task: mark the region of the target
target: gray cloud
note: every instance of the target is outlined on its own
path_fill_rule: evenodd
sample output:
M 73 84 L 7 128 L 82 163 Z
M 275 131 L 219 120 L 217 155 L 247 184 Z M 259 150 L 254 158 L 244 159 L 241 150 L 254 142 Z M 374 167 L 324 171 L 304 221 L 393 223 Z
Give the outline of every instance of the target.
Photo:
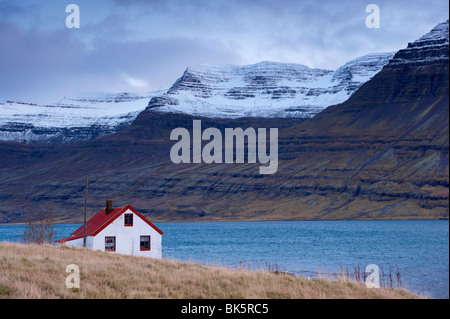
M 169 85 L 175 81 L 189 65 L 205 63 L 217 64 L 222 63 L 245 64 L 268 60 L 306 64 L 312 67 L 334 69 L 354 58 L 371 52 L 394 51 L 404 47 L 428 31 L 435 25 L 448 19 L 448 2 L 443 0 L 424 0 L 411 2 L 404 0 L 391 1 L 385 0 L 376 1 L 381 11 L 381 29 L 369 29 L 365 27 L 366 5 L 373 2 L 347 0 L 341 1 L 259 0 L 160 0 L 96 1 L 78 0 L 73 2 L 79 5 L 81 14 L 81 29 L 65 29 L 65 4 L 57 0 L 40 1 L 36 0 L 13 1 L 9 0 L 0 0 L 0 39 L 2 46 L 0 53 L 0 101 L 8 99 L 20 99 L 28 101 L 47 100 L 51 102 L 75 91 L 91 90 L 100 91 L 151 91 Z
M 187 65 L 206 63 L 234 63 L 239 59 L 232 50 L 219 40 L 196 40 L 179 37 L 141 41 L 134 40 L 122 41 L 115 39 L 108 40 L 101 38 L 93 39 L 96 46 L 92 47 L 74 36 L 68 35 L 66 30 L 54 31 L 24 31 L 14 25 L 0 22 L 0 38 L 8 43 L 0 53 L 0 68 L 2 72 L 0 79 L 0 96 L 5 99 L 17 99 L 35 102 L 53 102 L 75 91 L 150 91 L 172 84 L 182 73 Z M 139 86 L 131 84 L 139 82 L 147 84 Z

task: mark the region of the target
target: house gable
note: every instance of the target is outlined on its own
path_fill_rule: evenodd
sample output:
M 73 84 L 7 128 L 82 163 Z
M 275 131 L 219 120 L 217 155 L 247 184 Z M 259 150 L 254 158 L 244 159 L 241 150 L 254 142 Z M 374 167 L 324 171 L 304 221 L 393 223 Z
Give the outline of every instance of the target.
M 92 236 L 95 236 L 109 225 L 115 220 L 123 214 L 129 210 L 131 211 L 137 216 L 150 226 L 162 236 L 163 232 L 147 219 L 133 208 L 132 206 L 128 205 L 120 209 L 120 211 L 116 213 L 106 222 L 95 230 L 92 234 Z M 108 214 L 113 214 L 114 210 Z M 104 208 L 103 210 L 98 213 L 100 213 L 103 211 L 104 214 Z
M 158 233 L 162 236 L 163 232 L 141 214 L 137 211 L 130 205 L 128 205 L 124 207 L 115 208 L 107 214 L 105 209 L 101 210 L 92 217 L 86 222 L 86 236 L 95 236 L 103 230 L 109 225 L 123 214 L 129 210 L 130 211 L 151 227 Z M 84 224 L 78 228 L 78 229 L 74 231 L 70 237 L 64 238 L 57 241 L 59 242 L 63 242 L 81 238 L 84 236 Z

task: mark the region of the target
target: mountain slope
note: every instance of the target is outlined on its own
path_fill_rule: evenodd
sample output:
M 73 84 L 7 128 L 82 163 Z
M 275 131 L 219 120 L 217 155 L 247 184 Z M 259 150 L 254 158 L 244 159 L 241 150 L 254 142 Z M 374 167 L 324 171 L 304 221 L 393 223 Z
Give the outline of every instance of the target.
M 260 117 L 283 117 L 310 118 L 328 106 L 345 101 L 364 83 L 380 70 L 392 57 L 394 53 L 378 53 L 363 56 L 349 62 L 335 71 L 311 68 L 298 64 L 263 62 L 251 65 L 240 66 L 228 65 L 212 66 L 201 65 L 187 68 L 182 77 L 178 79 L 166 93 L 160 96 L 153 97 L 150 101 L 147 109 L 159 112 L 176 112 L 198 116 L 219 118 Z
M 317 116 L 307 128 L 315 130 L 319 127 L 321 132 L 328 127 L 334 132 L 344 132 L 356 129 L 363 131 L 368 131 L 380 128 L 377 132 L 371 132 L 378 135 L 391 135 L 398 140 L 403 135 L 431 134 L 430 138 L 441 138 L 448 129 L 448 105 L 445 104 L 448 97 L 449 67 L 449 36 L 448 21 L 438 25 L 425 35 L 413 43 L 409 43 L 407 48 L 398 51 L 387 65 L 367 83 L 361 86 L 359 90 L 341 105 L 331 106 Z M 327 124 L 323 121 L 333 117 L 333 125 Z M 445 137 L 443 141 L 445 147 Z

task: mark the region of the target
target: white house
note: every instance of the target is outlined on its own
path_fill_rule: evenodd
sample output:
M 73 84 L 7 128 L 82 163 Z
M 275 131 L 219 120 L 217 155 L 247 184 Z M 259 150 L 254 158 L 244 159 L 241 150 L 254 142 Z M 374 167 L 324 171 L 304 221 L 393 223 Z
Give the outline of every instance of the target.
M 117 208 L 112 208 L 112 200 L 107 200 L 107 207 L 101 210 L 86 222 L 86 247 L 93 249 L 131 255 L 157 258 L 161 258 L 162 246 L 162 234 L 164 233 L 129 205 Z M 57 241 L 72 246 L 82 247 L 84 236 L 84 224 L 68 237 Z

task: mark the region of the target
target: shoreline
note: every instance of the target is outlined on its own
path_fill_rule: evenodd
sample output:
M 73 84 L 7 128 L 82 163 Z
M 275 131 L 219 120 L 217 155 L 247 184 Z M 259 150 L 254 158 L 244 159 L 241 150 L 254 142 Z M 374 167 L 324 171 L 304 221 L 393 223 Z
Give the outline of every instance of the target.
M 350 221 L 436 221 L 440 220 L 442 221 L 449 220 L 449 218 L 445 218 L 402 218 L 370 219 L 254 219 L 256 220 L 249 219 L 245 219 L 241 220 L 237 219 L 222 219 L 198 220 L 194 219 L 190 220 L 156 220 L 152 219 L 152 223 L 191 223 L 196 222 L 200 223 L 219 222 L 288 222 L 292 221 L 313 222 L 317 222 Z M 67 221 L 63 222 L 56 222 L 52 224 L 59 225 L 83 224 L 83 221 L 72 221 Z M 29 223 L 23 222 L 12 222 L 10 223 L 0 223 L 0 226 L 17 225 L 26 225 Z

